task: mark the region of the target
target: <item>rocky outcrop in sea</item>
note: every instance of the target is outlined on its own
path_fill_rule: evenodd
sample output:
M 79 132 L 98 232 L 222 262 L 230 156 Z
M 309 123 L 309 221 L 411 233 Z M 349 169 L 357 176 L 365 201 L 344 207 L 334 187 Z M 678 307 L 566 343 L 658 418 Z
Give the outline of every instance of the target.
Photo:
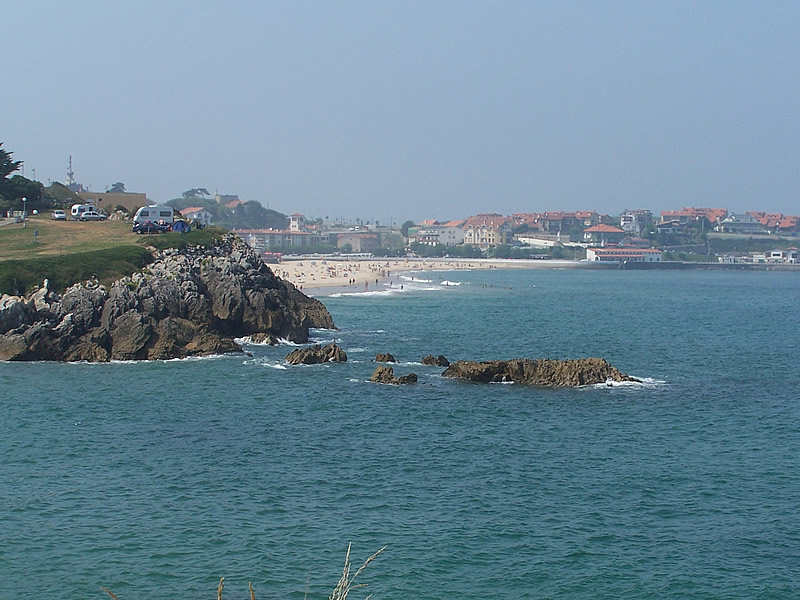
M 450 365 L 450 361 L 442 355 L 434 356 L 430 354 L 421 359 L 421 364 L 426 365 L 432 366 L 447 367 Z
M 370 382 L 397 385 L 402 385 L 416 383 L 419 377 L 414 373 L 410 373 L 402 376 L 395 376 L 394 372 L 392 367 L 384 366 L 378 366 L 375 370 L 370 378 Z
M 242 351 L 235 338 L 250 336 L 272 343 L 285 339 L 299 343 L 307 343 L 309 328 L 335 328 L 331 316 L 320 301 L 306 296 L 291 284 L 277 277 L 252 249 L 230 233 L 212 246 L 164 250 L 158 254 L 155 261 L 142 271 L 116 281 L 108 289 L 95 281 L 72 285 L 62 296 L 50 289 L 47 282 L 38 290 L 24 297 L 3 295 L 0 299 L 0 360 L 41 361 L 67 361 L 154 360 Z
M 443 376 L 475 382 L 490 383 L 510 382 L 537 386 L 558 387 L 574 387 L 609 382 L 639 382 L 639 380 L 621 372 L 602 358 L 582 358 L 584 359 L 564 360 L 542 359 L 536 360 L 528 359 L 496 360 L 479 362 L 471 361 L 458 361 L 453 363 L 444 371 Z
M 288 363 L 294 365 L 307 364 L 318 364 L 330 362 L 347 362 L 347 355 L 343 349 L 333 342 L 325 345 L 316 344 L 312 346 L 295 350 L 289 353 L 285 358 Z

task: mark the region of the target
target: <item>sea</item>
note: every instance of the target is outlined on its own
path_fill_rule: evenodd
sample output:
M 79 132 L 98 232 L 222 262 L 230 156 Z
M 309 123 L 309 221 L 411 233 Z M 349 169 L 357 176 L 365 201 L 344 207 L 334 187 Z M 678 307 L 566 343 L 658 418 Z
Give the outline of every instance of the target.
M 630 271 L 542 268 L 401 274 L 372 290 L 343 290 L 322 298 L 339 329 L 311 331 L 315 343 L 337 342 L 348 354 L 347 363 L 289 367 L 283 357 L 295 347 L 245 344 L 246 354 L 186 360 L 98 364 L 0 363 L 0 598 L 103 599 L 106 587 L 121 600 L 214 598 L 224 576 L 224 599 L 248 599 L 251 582 L 257 599 L 327 599 L 342 574 L 349 544 L 352 574 L 375 551 L 386 549 L 359 574 L 349 598 L 398 599 L 800 599 L 800 275 L 786 272 Z M 601 357 L 643 382 L 553 390 L 513 384 L 474 384 L 442 378 L 442 369 L 419 363 L 427 353 L 468 360 Z M 417 373 L 418 383 L 402 387 L 369 383 L 378 351 L 396 356 L 395 374 Z

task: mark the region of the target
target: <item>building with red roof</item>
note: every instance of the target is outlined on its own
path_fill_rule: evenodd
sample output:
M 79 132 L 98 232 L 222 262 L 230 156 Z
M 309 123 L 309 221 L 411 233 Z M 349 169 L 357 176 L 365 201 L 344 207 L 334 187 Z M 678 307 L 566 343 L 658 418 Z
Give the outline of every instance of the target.
M 614 245 L 618 245 L 626 235 L 625 231 L 619 228 L 605 224 L 599 224 L 584 230 L 584 241 L 588 243 L 597 244 L 601 246 Z
M 483 249 L 506 243 L 511 239 L 513 230 L 512 225 L 512 220 L 497 213 L 487 213 L 469 217 L 465 222 L 463 226 L 465 235 L 463 243 Z

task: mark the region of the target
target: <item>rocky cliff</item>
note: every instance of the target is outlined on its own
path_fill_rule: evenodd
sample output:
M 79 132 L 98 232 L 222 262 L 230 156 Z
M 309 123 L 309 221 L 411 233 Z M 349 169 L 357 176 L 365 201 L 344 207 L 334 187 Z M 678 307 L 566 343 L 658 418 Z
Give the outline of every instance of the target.
M 334 328 L 332 318 L 321 302 L 306 296 L 291 284 L 278 278 L 253 250 L 235 236 L 228 235 L 211 247 L 191 247 L 183 250 L 169 249 L 161 252 L 147 269 L 116 281 L 109 289 L 94 282 L 73 285 L 62 296 L 50 290 L 46 282 L 39 290 L 23 298 L 4 295 L 0 298 L 0 360 L 106 361 L 111 360 L 151 360 L 242 351 L 233 338 L 250 336 L 275 344 L 280 337 L 299 343 L 307 342 L 309 328 Z
M 498 360 L 478 362 L 470 361 L 458 361 L 452 364 L 444 371 L 443 376 L 475 382 L 510 382 L 541 386 L 559 387 L 589 385 L 611 381 L 617 382 L 628 381 L 638 382 L 639 380 L 625 374 L 609 364 L 606 360 L 598 358 L 586 358 L 571 360 L 560 360 L 544 359 L 536 360 L 526 359 Z

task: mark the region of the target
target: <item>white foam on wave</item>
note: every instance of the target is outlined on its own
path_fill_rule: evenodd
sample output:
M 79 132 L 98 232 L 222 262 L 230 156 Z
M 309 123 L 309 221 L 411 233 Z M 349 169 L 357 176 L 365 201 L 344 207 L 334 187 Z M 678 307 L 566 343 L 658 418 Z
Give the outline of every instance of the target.
M 460 282 L 455 282 L 447 280 L 442 280 L 439 285 L 446 286 L 459 286 L 463 284 Z
M 422 279 L 422 278 L 405 275 L 400 275 L 400 278 L 406 281 L 408 281 L 416 283 L 432 283 L 432 280 L 428 279 Z
M 596 389 L 612 389 L 616 388 L 639 389 L 656 389 L 664 386 L 666 382 L 662 380 L 658 380 L 653 378 L 636 378 L 641 380 L 637 382 L 631 381 L 625 381 L 621 382 L 613 381 L 609 381 L 590 385 L 585 387 Z
M 361 353 L 366 352 L 366 349 L 361 347 L 351 347 L 353 348 L 349 348 L 345 351 L 348 353 Z

